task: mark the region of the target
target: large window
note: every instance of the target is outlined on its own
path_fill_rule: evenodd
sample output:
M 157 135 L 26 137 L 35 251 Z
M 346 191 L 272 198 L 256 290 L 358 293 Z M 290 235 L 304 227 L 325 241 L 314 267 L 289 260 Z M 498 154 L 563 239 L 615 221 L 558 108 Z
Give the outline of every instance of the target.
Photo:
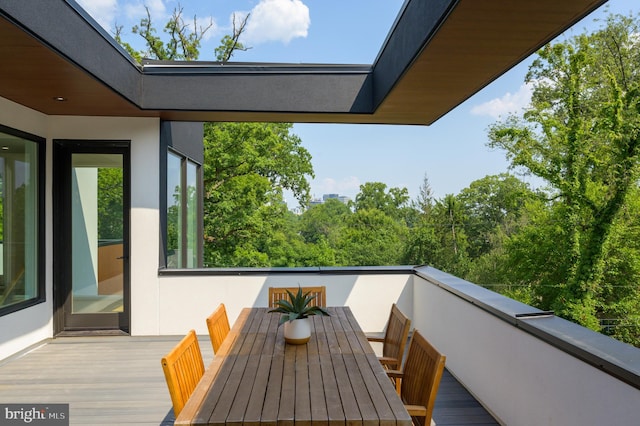
M 44 140 L 4 127 L 0 125 L 0 314 L 5 314 L 44 300 L 44 293 L 41 266 L 41 260 L 42 204 L 41 160 L 43 156 L 40 151 Z
M 167 156 L 167 249 L 167 255 L 166 264 L 167 268 L 195 268 L 201 266 L 202 252 L 202 233 L 199 219 L 201 210 L 200 197 L 201 190 L 200 177 L 200 166 L 189 159 L 170 150 Z

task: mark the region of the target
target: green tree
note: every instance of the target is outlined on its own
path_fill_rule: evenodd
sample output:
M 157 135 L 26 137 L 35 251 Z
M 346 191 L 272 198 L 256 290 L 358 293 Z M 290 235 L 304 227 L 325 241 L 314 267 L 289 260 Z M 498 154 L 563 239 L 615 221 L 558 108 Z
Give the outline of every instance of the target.
M 383 212 L 387 215 L 396 219 L 404 219 L 404 214 L 409 204 L 410 199 L 406 188 L 390 188 L 387 192 L 387 185 L 381 182 L 368 182 L 360 186 L 360 192 L 356 195 L 355 204 L 355 210 L 377 209 Z
M 479 282 L 483 284 L 497 284 L 503 286 L 497 289 L 514 297 L 519 294 L 518 300 L 546 310 L 551 308 L 557 298 L 562 284 L 565 280 L 569 263 L 566 234 L 562 224 L 563 215 L 556 205 L 540 200 L 529 200 L 524 207 L 523 217 L 527 218 L 521 221 L 518 231 L 504 238 L 502 246 L 498 246 L 475 263 L 472 273 L 482 276 Z M 492 259 L 495 260 L 493 271 L 486 265 L 480 265 Z M 484 270 L 479 269 L 484 266 Z
M 605 247 L 605 255 L 602 285 L 600 291 L 600 303 L 603 332 L 617 339 L 640 347 L 640 287 L 638 280 L 640 273 L 640 189 L 636 187 L 630 193 L 627 198 L 627 202 L 621 211 L 612 227 L 611 235 Z
M 291 133 L 291 123 L 204 123 L 204 161 L 204 263 L 208 266 L 293 266 L 296 252 L 305 263 L 315 259 L 320 264 L 331 264 L 334 255 L 327 245 L 309 248 L 294 229 L 283 201 L 283 190 L 290 190 L 303 207 L 309 200 L 309 185 L 306 176 L 313 176 L 310 153 L 301 146 L 301 140 Z M 204 35 L 213 25 L 200 26 L 194 15 L 192 26 L 184 22 L 182 7 L 178 6 L 164 27 L 165 40 L 156 32 L 148 7 L 146 17 L 131 30 L 144 38 L 146 46 L 144 51 L 136 51 L 121 38 L 122 27 L 116 27 L 116 40 L 139 61 L 143 57 L 161 60 L 197 60 L 200 53 L 200 43 Z M 238 20 L 233 15 L 233 33 L 224 36 L 215 52 L 217 60 L 227 62 L 237 50 L 248 50 L 239 40 L 249 19 L 249 14 Z M 171 228 L 178 220 L 172 220 L 169 224 L 168 235 L 169 243 L 175 240 L 178 231 Z M 175 206 L 167 213 L 177 217 Z
M 214 26 L 212 20 L 205 26 L 199 25 L 196 17 L 194 16 L 192 25 L 187 24 L 183 18 L 183 7 L 177 6 L 162 30 L 168 35 L 168 41 L 163 41 L 162 37 L 158 35 L 151 18 L 149 8 L 145 6 L 147 16 L 131 29 L 132 33 L 140 35 L 145 41 L 146 49 L 138 52 L 128 43 L 122 41 L 122 26 L 115 26 L 115 40 L 125 48 L 138 62 L 143 58 L 162 60 L 183 60 L 187 61 L 196 60 L 199 56 L 200 43 L 206 32 Z
M 348 206 L 342 202 L 336 199 L 327 199 L 324 203 L 310 207 L 304 211 L 300 218 L 300 232 L 305 241 L 309 243 L 317 243 L 321 241 L 334 245 L 337 239 L 345 225 L 346 220 L 352 213 Z
M 233 27 L 231 35 L 226 35 L 221 39 L 220 44 L 215 50 L 216 59 L 221 62 L 228 62 L 237 50 L 244 51 L 251 49 L 238 40 L 244 31 L 248 20 L 251 14 L 248 14 L 238 21 L 235 12 L 232 17 L 232 21 Z
M 201 42 L 207 32 L 213 28 L 214 22 L 210 19 L 206 25 L 200 25 L 196 16 L 193 17 L 193 23 L 187 24 L 183 17 L 183 9 L 179 4 L 173 11 L 171 16 L 166 23 L 163 30 L 169 40 L 164 41 L 153 24 L 149 8 L 145 5 L 146 17 L 141 19 L 140 23 L 131 28 L 131 32 L 140 36 L 144 39 L 146 48 L 142 50 L 137 50 L 129 43 L 124 40 L 122 34 L 123 26 L 116 26 L 114 30 L 114 38 L 131 56 L 139 62 L 144 58 L 160 60 L 191 61 L 199 59 Z M 240 37 L 244 31 L 250 14 L 246 14 L 241 19 L 234 13 L 232 17 L 232 34 L 223 36 L 218 47 L 213 52 L 217 60 L 223 62 L 229 61 L 235 52 L 251 49 L 239 41 Z
M 263 232 L 256 236 L 261 243 L 260 249 L 267 254 L 270 262 L 270 266 L 286 267 L 305 266 L 335 266 L 335 250 L 327 243 L 326 239 L 321 238 L 313 243 L 306 242 L 299 231 L 299 226 L 300 222 L 299 217 L 292 212 L 287 210 L 285 204 L 280 204 L 284 209 L 281 216 L 283 219 L 274 231 L 276 232 L 266 233 Z
M 434 224 L 434 207 L 435 201 L 430 183 L 428 178 L 425 174 L 417 198 L 413 203 L 412 208 L 417 217 L 412 224 L 404 251 L 402 263 L 418 265 L 427 264 L 432 264 L 433 260 L 436 258 L 440 242 L 436 234 L 436 230 Z
M 97 206 L 98 212 L 98 238 L 102 240 L 121 240 L 123 236 L 123 178 L 122 168 L 98 168 L 97 176 L 98 194 Z
M 473 182 L 459 193 L 456 198 L 461 204 L 464 218 L 463 227 L 469 241 L 469 256 L 474 259 L 491 251 L 496 245 L 500 245 L 502 238 L 495 238 L 499 235 L 506 237 L 515 232 L 520 219 L 524 211 L 524 207 L 527 202 L 539 196 L 534 193 L 527 184 L 510 174 L 499 174 L 485 177 Z
M 410 209 L 408 192 L 406 188 L 387 188 L 386 184 L 379 182 L 367 182 L 361 186 L 353 204 L 354 212 L 347 217 L 336 244 L 337 264 L 345 266 L 397 265 L 401 262 L 408 231 L 406 218 Z
M 616 15 L 609 17 L 604 27 L 592 34 L 577 36 L 566 41 L 547 46 L 538 52 L 538 57 L 533 63 L 525 80 L 534 86 L 531 106 L 522 119 L 515 117 L 494 125 L 490 131 L 490 146 L 504 149 L 513 166 L 522 167 L 549 183 L 559 204 L 551 216 L 559 224 L 554 246 L 566 248 L 567 266 L 558 277 L 560 290 L 551 305 L 560 315 L 594 329 L 599 329 L 598 317 L 602 314 L 602 291 L 605 278 L 606 248 L 612 237 L 616 220 L 627 202 L 628 194 L 637 184 L 639 176 L 640 138 L 640 52 L 637 35 L 639 31 L 637 18 Z
M 338 239 L 336 255 L 338 265 L 345 266 L 363 266 L 396 265 L 400 262 L 407 232 L 406 226 L 376 208 L 358 210 L 348 217 L 345 225 Z
M 283 201 L 283 190 L 289 190 L 302 206 L 307 204 L 309 197 L 309 185 L 306 176 L 313 176 L 310 153 L 301 146 L 301 140 L 290 132 L 292 125 L 287 123 L 205 123 L 204 200 L 205 222 L 205 263 L 209 266 L 253 266 L 254 261 L 250 264 L 240 262 L 245 256 L 238 257 L 235 253 L 241 248 L 250 254 L 249 246 L 259 251 L 254 240 L 263 238 L 274 230 L 286 211 L 286 206 Z M 269 263 L 268 259 L 258 263 L 265 263 Z M 260 253 L 265 253 L 264 246 Z
M 453 194 L 447 194 L 444 199 L 436 201 L 433 209 L 432 218 L 435 234 L 438 244 L 430 264 L 437 268 L 458 276 L 465 276 L 468 266 L 468 242 L 463 226 L 465 219 L 462 205 Z

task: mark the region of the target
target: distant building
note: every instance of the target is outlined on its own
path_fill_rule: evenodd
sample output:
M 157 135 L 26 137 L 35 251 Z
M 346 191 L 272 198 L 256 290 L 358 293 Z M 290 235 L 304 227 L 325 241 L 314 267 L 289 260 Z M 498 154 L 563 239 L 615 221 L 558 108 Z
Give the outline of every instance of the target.
M 312 199 L 309 203 L 309 207 L 322 204 L 328 200 L 331 199 L 336 199 L 341 202 L 345 204 L 348 204 L 351 199 L 347 196 L 342 196 L 338 194 L 324 194 L 322 198 L 323 199 L 317 198 Z

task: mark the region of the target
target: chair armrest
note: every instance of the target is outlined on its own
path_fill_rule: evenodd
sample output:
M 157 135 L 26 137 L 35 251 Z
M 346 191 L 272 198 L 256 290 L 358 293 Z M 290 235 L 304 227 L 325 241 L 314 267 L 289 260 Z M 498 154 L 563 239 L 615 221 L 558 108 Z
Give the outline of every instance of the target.
M 386 374 L 391 378 L 402 378 L 403 376 L 403 372 L 399 370 L 385 370 Z
M 397 367 L 398 362 L 396 358 L 386 357 L 378 357 L 379 362 L 384 366 L 388 366 L 390 365 L 394 367 Z
M 385 335 L 384 332 L 368 332 L 370 333 L 365 333 L 365 335 L 368 341 L 373 342 L 378 342 L 383 343 Z
M 425 417 L 427 414 L 427 409 L 425 406 L 415 405 L 405 405 L 405 407 L 408 412 L 410 416 Z

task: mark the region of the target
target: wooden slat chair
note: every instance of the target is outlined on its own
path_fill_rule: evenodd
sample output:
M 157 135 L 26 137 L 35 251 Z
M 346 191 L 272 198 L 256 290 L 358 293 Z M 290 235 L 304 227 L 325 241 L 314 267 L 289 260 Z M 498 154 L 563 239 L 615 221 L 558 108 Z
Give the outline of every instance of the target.
M 402 313 L 395 303 L 392 305 L 384 336 L 372 335 L 368 334 L 367 339 L 372 342 L 378 342 L 383 344 L 382 357 L 379 357 L 380 362 L 387 368 L 394 370 L 401 370 L 403 357 L 411 324 L 410 319 Z
M 206 322 L 214 354 L 217 353 L 220 346 L 229 333 L 230 329 L 226 308 L 224 304 L 220 304 L 209 317 L 206 318 Z
M 174 414 L 177 418 L 204 373 L 204 363 L 195 331 L 191 330 L 161 361 L 166 381 L 173 405 Z
M 278 300 L 289 300 L 288 290 L 295 295 L 298 291 L 298 287 L 269 287 L 269 298 L 268 303 L 270 308 L 276 308 Z M 303 294 L 309 293 L 310 296 L 316 296 L 314 300 L 311 301 L 310 306 L 315 306 L 326 307 L 326 286 L 317 286 L 315 287 L 302 287 Z
M 403 371 L 393 370 L 387 371 L 387 375 L 400 381 L 400 396 L 407 410 L 412 417 L 414 425 L 421 426 L 430 426 L 437 393 L 445 365 L 446 357 L 435 349 L 418 331 L 414 330 L 409 347 L 407 358 L 405 362 Z

